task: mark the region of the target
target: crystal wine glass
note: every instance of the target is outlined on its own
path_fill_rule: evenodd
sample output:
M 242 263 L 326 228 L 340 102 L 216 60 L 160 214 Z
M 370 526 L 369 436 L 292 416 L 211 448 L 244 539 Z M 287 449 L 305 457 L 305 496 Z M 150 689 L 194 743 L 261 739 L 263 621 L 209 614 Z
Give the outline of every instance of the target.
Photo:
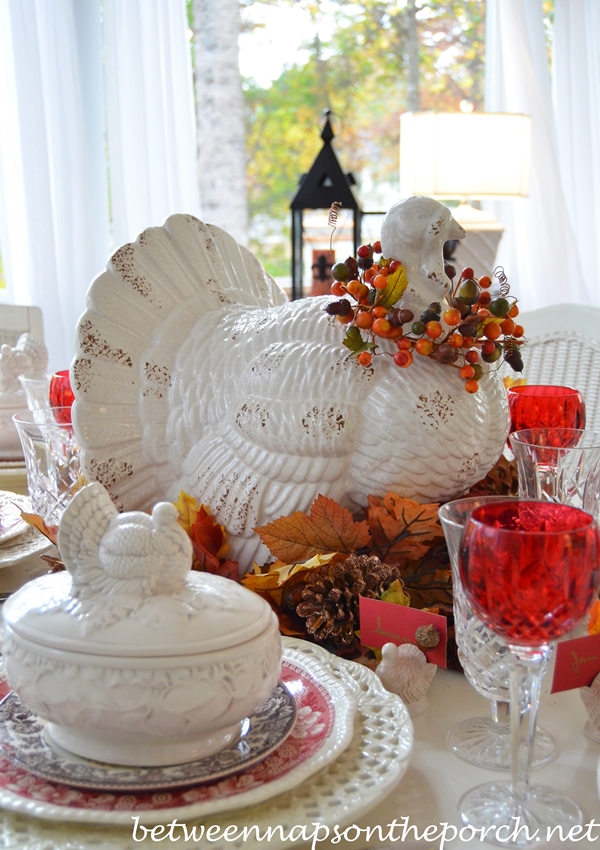
M 70 409 L 75 399 L 75 398 L 70 382 L 69 370 L 61 370 L 53 374 L 50 381 L 49 394 L 50 407 L 56 411 L 61 410 L 60 416 L 63 417 L 60 421 L 64 424 L 71 424 L 71 413 Z
M 39 514 L 48 525 L 58 525 L 64 511 L 81 484 L 81 471 L 79 446 L 69 419 L 70 408 L 59 408 L 18 412 L 12 418 L 22 443 L 27 475 L 28 488 L 34 512 Z
M 551 428 L 536 428 L 519 431 L 511 435 L 511 443 L 518 470 L 520 497 L 558 502 L 582 508 L 592 514 L 598 521 L 600 508 L 600 432 Z
M 452 501 L 440 507 L 438 513 L 447 544 L 452 572 L 453 584 L 455 637 L 459 656 L 466 678 L 478 693 L 490 701 L 491 716 L 472 717 L 453 725 L 447 736 L 448 747 L 461 759 L 481 767 L 504 770 L 511 768 L 511 741 L 509 719 L 509 675 L 512 656 L 505 641 L 488 628 L 475 614 L 462 589 L 458 567 L 459 547 L 465 523 L 473 510 L 478 507 L 507 500 L 502 496 L 472 496 Z M 536 732 L 532 768 L 541 767 L 551 759 L 555 751 L 555 742 L 548 733 L 538 728 Z M 526 708 L 528 694 L 521 694 L 521 710 Z
M 539 501 L 511 500 L 482 506 L 474 510 L 466 524 L 461 543 L 459 566 L 463 589 L 474 611 L 496 634 L 505 639 L 515 659 L 510 671 L 512 747 L 512 775 L 510 781 L 488 783 L 468 791 L 458 803 L 461 820 L 475 829 L 492 828 L 486 839 L 510 847 L 534 847 L 536 834 L 547 827 L 562 827 L 563 832 L 583 822 L 583 816 L 575 802 L 552 788 L 530 784 L 529 775 L 536 716 L 538 711 L 542 666 L 549 656 L 552 642 L 572 631 L 585 616 L 595 597 L 600 581 L 600 539 L 596 522 L 590 514 L 568 505 Z M 522 715 L 519 709 L 519 696 L 524 690 L 530 695 L 530 709 Z M 525 752 L 520 746 L 522 717 L 526 720 Z M 504 826 L 502 837 L 496 832 Z M 515 823 L 522 827 L 517 833 Z
M 538 428 L 585 429 L 585 405 L 581 393 L 575 389 L 562 386 L 540 385 L 523 385 L 508 388 L 508 397 L 511 422 L 510 433 L 526 429 Z

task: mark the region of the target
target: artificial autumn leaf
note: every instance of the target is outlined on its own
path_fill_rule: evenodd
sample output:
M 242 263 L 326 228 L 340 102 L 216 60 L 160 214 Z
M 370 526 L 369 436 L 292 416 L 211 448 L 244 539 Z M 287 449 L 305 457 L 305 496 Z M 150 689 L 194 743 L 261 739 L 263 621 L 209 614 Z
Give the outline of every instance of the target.
M 62 571 L 66 569 L 64 564 L 62 560 L 58 557 L 42 554 L 41 559 L 45 561 L 50 567 L 49 573 L 54 573 Z
M 482 334 L 485 328 L 491 324 L 500 324 L 505 318 L 497 317 L 490 316 L 483 319 L 477 326 L 476 331 L 476 335 L 479 336 Z
M 404 590 L 403 585 L 400 580 L 396 579 L 390 585 L 387 589 L 383 591 L 380 598 L 383 601 L 408 607 L 410 604 L 410 597 Z
M 372 342 L 363 340 L 362 336 L 359 329 L 353 325 L 352 327 L 348 328 L 343 343 L 351 352 L 351 356 L 355 356 L 364 351 L 372 351 L 376 348 L 376 344 Z
M 179 523 L 186 532 L 191 540 L 194 556 L 192 569 L 225 576 L 239 581 L 239 568 L 237 562 L 225 560 L 229 547 L 226 541 L 225 531 L 224 527 L 215 522 L 208 509 L 184 491 L 180 491 L 178 500 L 174 503 L 179 513 Z
M 306 631 L 301 624 L 296 624 L 293 617 L 290 613 L 283 610 L 278 602 L 276 602 L 270 594 L 256 591 L 272 608 L 279 620 L 279 628 L 281 633 L 286 636 L 306 638 Z
M 298 510 L 287 517 L 282 517 L 265 526 L 254 529 L 275 557 L 279 558 L 289 565 L 307 560 L 317 554 L 330 553 L 351 553 L 370 544 L 369 528 L 366 521 L 355 522 L 350 512 L 332 499 L 319 495 L 310 508 L 310 515 Z
M 292 564 L 286 564 L 279 560 L 270 566 L 267 572 L 262 572 L 255 562 L 253 571 L 246 574 L 242 579 L 242 584 L 252 590 L 257 592 L 274 590 L 283 586 L 292 576 L 301 571 L 317 568 L 331 561 L 337 553 L 318 554 L 304 563 Z
M 174 503 L 179 513 L 179 523 L 185 531 L 189 534 L 191 526 L 195 519 L 198 507 L 197 501 L 183 490 L 181 490 L 177 501 Z
M 406 559 L 417 559 L 425 555 L 429 548 L 431 541 L 442 534 L 437 515 L 439 504 L 420 504 L 389 491 L 383 499 L 369 495 L 369 505 L 367 511 L 367 520 L 376 552 L 383 562 L 396 566 Z
M 521 386 L 526 385 L 526 378 L 513 378 L 509 376 L 503 377 L 503 382 L 506 389 L 516 386 Z
M 238 582 L 240 581 L 239 570 L 239 566 L 238 562 L 227 559 L 217 562 L 216 568 L 215 566 L 208 567 L 207 565 L 206 571 L 232 580 Z
M 589 620 L 587 629 L 589 634 L 600 634 L 600 600 L 596 600 L 591 608 Z
M 387 285 L 377 300 L 377 304 L 389 308 L 393 307 L 403 295 L 408 285 L 408 280 L 405 268 L 402 264 L 395 272 L 387 276 Z
M 57 538 L 58 526 L 48 526 L 44 521 L 41 516 L 32 513 L 28 513 L 21 511 L 21 518 L 30 525 L 34 527 L 50 540 L 55 546 L 57 542 Z
M 467 495 L 483 495 L 518 496 L 518 474 L 516 461 L 510 461 L 502 454 L 496 463 L 483 479 L 475 484 L 471 489 Z
M 224 527 L 214 521 L 209 511 L 203 504 L 199 504 L 195 499 L 183 491 L 181 491 L 175 506 L 179 512 L 179 523 L 194 543 L 198 544 L 218 560 L 223 559 L 230 547 L 226 542 Z
M 404 562 L 401 571 L 405 591 L 409 594 L 411 607 L 426 609 L 439 608 L 441 613 L 452 613 L 452 584 L 448 550 L 444 538 L 440 537 L 429 547 L 425 557 Z

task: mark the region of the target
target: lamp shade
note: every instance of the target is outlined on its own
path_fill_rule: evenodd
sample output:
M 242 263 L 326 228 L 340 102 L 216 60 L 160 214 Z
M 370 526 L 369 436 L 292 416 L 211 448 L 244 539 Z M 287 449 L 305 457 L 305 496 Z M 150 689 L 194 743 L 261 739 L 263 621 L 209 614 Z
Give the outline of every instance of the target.
M 400 192 L 402 196 L 421 195 L 446 199 L 507 199 L 529 195 L 529 183 L 531 147 L 531 117 L 526 115 L 497 113 L 406 113 L 401 116 L 400 139 Z

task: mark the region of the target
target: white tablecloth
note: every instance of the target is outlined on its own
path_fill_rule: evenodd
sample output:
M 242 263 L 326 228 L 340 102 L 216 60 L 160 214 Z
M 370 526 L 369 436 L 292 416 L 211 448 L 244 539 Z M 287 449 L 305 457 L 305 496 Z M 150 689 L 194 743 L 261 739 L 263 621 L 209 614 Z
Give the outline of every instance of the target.
M 476 693 L 461 673 L 439 669 L 429 689 L 429 711 L 414 720 L 415 738 L 413 755 L 407 772 L 397 787 L 365 817 L 357 820 L 357 825 L 363 827 L 389 824 L 395 818 L 400 824 L 405 816 L 421 836 L 427 826 L 447 822 L 461 828 L 456 805 L 464 792 L 479 784 L 509 777 L 507 773 L 477 768 L 457 758 L 446 746 L 446 734 L 455 723 L 476 715 L 488 715 L 488 702 Z M 600 753 L 600 745 L 589 740 L 582 732 L 587 717 L 578 690 L 543 695 L 538 724 L 552 734 L 557 744 L 556 755 L 549 765 L 532 773 L 533 781 L 560 789 L 578 803 L 588 824 L 594 817 L 600 824 L 600 798 L 597 787 L 596 774 Z M 321 850 L 374 848 L 381 844 L 375 831 L 369 844 L 364 833 L 354 842 L 346 841 L 336 844 L 325 841 L 317 845 Z M 540 847 L 562 850 L 575 850 L 579 848 L 600 848 L 600 826 L 591 832 L 596 841 L 540 842 Z M 414 832 L 402 842 L 396 842 L 390 846 L 403 850 L 439 847 L 439 841 L 414 840 Z M 466 842 L 458 838 L 445 844 L 447 850 L 479 850 L 498 846 L 476 840 Z M 385 839 L 387 830 L 381 831 Z
M 369 842 L 364 832 L 358 836 L 351 829 L 341 841 L 322 840 L 315 845 L 320 850 L 373 850 L 382 844 L 378 836 L 382 835 L 387 846 L 387 827 L 394 819 L 401 825 L 405 817 L 421 836 L 427 827 L 447 822 L 460 828 L 456 805 L 463 793 L 476 785 L 503 778 L 509 775 L 474 767 L 455 757 L 446 746 L 446 734 L 456 722 L 478 715 L 488 715 L 488 702 L 476 693 L 461 673 L 438 669 L 429 691 L 429 710 L 414 720 L 415 739 L 411 763 L 401 782 L 367 815 L 356 820 L 359 828 L 381 826 L 381 833 L 374 829 Z M 538 723 L 556 739 L 557 753 L 550 764 L 532 774 L 534 780 L 563 791 L 580 805 L 586 824 L 594 818 L 600 823 L 600 800 L 596 779 L 600 745 L 589 740 L 583 733 L 586 716 L 578 691 L 571 691 L 552 695 L 544 693 Z M 69 827 L 38 822 L 29 837 L 26 816 L 3 815 L 0 811 L 0 848 L 7 850 L 90 850 L 98 846 L 98 832 L 91 844 L 69 835 Z M 600 849 L 600 827 L 591 832 L 596 841 L 539 843 L 540 848 L 556 850 Z M 439 849 L 439 840 L 415 840 L 413 830 L 403 840 L 391 844 L 396 850 Z M 11 574 L 19 581 L 27 580 L 46 568 L 39 559 L 30 559 Z M 496 845 L 458 839 L 446 842 L 445 850 L 484 850 Z M 154 843 L 150 839 L 140 844 L 128 843 L 129 847 L 165 847 L 167 842 Z M 101 850 L 113 849 L 109 829 L 105 834 L 106 843 Z M 48 844 L 40 843 L 41 831 L 51 840 Z M 21 835 L 14 828 L 19 821 L 24 825 Z M 269 843 L 263 843 L 257 850 L 269 850 Z M 208 850 L 210 843 L 201 844 L 201 850 Z M 9 580 L 11 573 L 7 569 L 3 578 Z M 547 691 L 550 679 L 549 674 L 545 681 Z M 173 846 L 183 846 L 182 840 Z M 308 850 L 306 843 L 301 850 Z

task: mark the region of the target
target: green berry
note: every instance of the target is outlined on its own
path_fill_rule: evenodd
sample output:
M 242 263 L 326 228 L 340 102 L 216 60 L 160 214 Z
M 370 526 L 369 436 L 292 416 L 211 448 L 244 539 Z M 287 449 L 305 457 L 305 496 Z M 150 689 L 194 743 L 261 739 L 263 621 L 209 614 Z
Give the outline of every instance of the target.
M 417 321 L 412 324 L 411 330 L 414 335 L 418 336 L 422 336 L 425 332 L 425 324 L 421 321 Z
M 511 305 L 508 300 L 502 297 L 498 297 L 490 302 L 488 309 L 493 316 L 501 318 L 506 317 L 511 308 Z
M 348 267 L 345 263 L 340 262 L 334 265 L 331 270 L 332 277 L 336 280 L 342 282 L 346 282 L 349 278 L 350 271 Z

